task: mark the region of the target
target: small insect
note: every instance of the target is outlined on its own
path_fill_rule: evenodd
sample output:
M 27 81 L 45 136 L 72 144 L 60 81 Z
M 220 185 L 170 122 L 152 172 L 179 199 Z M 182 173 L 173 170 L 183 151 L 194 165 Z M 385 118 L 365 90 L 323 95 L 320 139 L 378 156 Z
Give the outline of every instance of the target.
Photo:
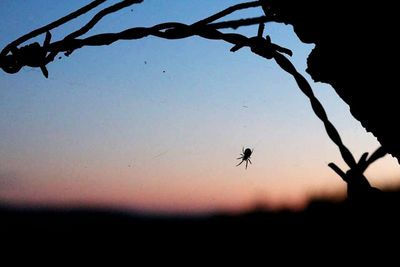
M 252 155 L 254 148 L 252 151 L 250 148 L 246 148 L 245 151 L 243 147 L 242 150 L 241 157 L 240 157 L 236 159 L 241 159 L 241 162 L 235 166 L 238 166 L 245 161 L 246 163 L 246 168 L 247 170 L 248 163 L 249 161 L 251 165 L 252 163 L 250 159 L 251 153 Z

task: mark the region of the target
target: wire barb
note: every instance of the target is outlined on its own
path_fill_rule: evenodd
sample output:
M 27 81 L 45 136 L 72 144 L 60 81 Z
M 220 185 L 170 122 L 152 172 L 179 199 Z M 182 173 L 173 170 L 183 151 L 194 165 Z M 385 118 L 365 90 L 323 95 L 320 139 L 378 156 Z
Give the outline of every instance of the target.
M 292 75 L 300 89 L 309 100 L 315 114 L 323 123 L 328 136 L 338 148 L 343 159 L 352 171 L 362 174 L 371 163 L 387 154 L 383 148 L 377 149 L 368 159 L 368 153 L 364 153 L 357 163 L 351 152 L 344 144 L 337 130 L 328 118 L 323 106 L 314 94 L 310 85 L 304 77 L 298 72 L 294 66 L 284 55 L 292 56 L 292 50 L 272 43 L 270 36 L 263 37 L 264 23 L 274 21 L 275 14 L 252 18 L 219 22 L 216 21 L 238 10 L 261 6 L 260 0 L 234 5 L 215 14 L 190 25 L 174 22 L 163 23 L 150 27 L 135 27 L 120 32 L 99 34 L 80 39 L 78 38 L 89 31 L 104 17 L 133 4 L 139 4 L 143 0 L 124 0 L 100 11 L 84 26 L 68 35 L 61 40 L 51 43 L 48 37 L 51 30 L 91 10 L 106 1 L 104 0 L 96 0 L 91 3 L 47 25 L 33 31 L 21 37 L 7 45 L 0 54 L 0 66 L 6 73 L 17 73 L 22 67 L 27 65 L 41 68 L 44 75 L 48 76 L 46 65 L 52 61 L 58 53 L 63 52 L 67 55 L 71 54 L 74 50 L 87 46 L 96 46 L 109 45 L 120 40 L 133 40 L 140 39 L 150 36 L 154 36 L 165 39 L 180 39 L 192 36 L 198 36 L 212 40 L 222 40 L 233 45 L 230 51 L 235 52 L 244 47 L 249 47 L 252 52 L 267 59 L 274 59 L 282 69 Z M 259 25 L 257 36 L 249 38 L 237 33 L 224 33 L 218 30 L 229 28 L 236 29 L 241 26 L 258 25 Z M 43 47 L 36 43 L 19 48 L 17 47 L 24 42 L 46 32 L 47 34 Z M 350 176 L 333 163 L 327 165 L 347 182 Z M 32 51 L 40 51 L 42 58 L 33 63 L 24 57 L 32 57 Z
M 122 0 L 122 1 L 103 9 L 96 14 L 89 22 L 79 29 L 69 34 L 59 41 L 52 43 L 47 46 L 47 51 L 49 54 L 46 58 L 45 64 L 53 62 L 58 53 L 64 52 L 67 57 L 74 51 L 85 46 L 96 46 L 109 45 L 120 40 L 129 40 L 140 39 L 151 35 L 167 39 L 179 39 L 197 35 L 206 38 L 216 40 L 224 40 L 232 43 L 236 43 L 235 39 L 245 40 L 242 36 L 235 34 L 222 34 L 216 29 L 232 28 L 236 29 L 243 26 L 248 26 L 272 21 L 270 17 L 264 16 L 259 17 L 219 22 L 215 21 L 240 10 L 262 6 L 259 1 L 255 1 L 238 4 L 227 8 L 215 14 L 190 25 L 186 25 L 181 23 L 162 23 L 149 28 L 139 27 L 129 29 L 116 33 L 107 33 L 94 35 L 81 39 L 77 39 L 94 27 L 101 19 L 110 14 L 134 4 L 138 4 L 143 2 L 143 0 Z M 16 59 L 12 52 L 18 49 L 17 47 L 28 40 L 53 29 L 88 12 L 106 1 L 107 0 L 96 0 L 91 3 L 47 25 L 37 29 L 21 37 L 7 45 L 2 51 L 0 55 L 0 68 L 9 73 L 17 73 L 23 66 L 18 68 L 10 66 Z

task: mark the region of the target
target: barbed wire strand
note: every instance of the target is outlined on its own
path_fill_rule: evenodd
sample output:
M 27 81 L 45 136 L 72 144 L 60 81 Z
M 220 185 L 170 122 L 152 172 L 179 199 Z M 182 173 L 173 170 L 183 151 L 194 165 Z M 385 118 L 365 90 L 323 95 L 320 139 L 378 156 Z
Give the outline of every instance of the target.
M 86 13 L 95 8 L 107 0 L 95 0 L 89 4 L 63 17 L 59 19 L 44 26 L 34 30 L 29 33 L 22 36 L 10 43 L 1 51 L 0 55 L 3 56 L 7 55 L 10 52 L 11 48 L 16 47 L 21 44 L 31 39 L 60 26 Z
M 228 8 L 211 16 L 190 25 L 174 22 L 163 23 L 150 27 L 138 27 L 132 28 L 116 33 L 107 33 L 99 34 L 80 39 L 75 38 L 89 31 L 104 16 L 131 4 L 140 2 L 142 1 L 123 1 L 111 7 L 106 11 L 102 10 L 86 25 L 68 36 L 63 40 L 52 43 L 48 46 L 49 52 L 53 53 L 65 52 L 69 54 L 75 50 L 87 46 L 96 46 L 109 45 L 120 40 L 132 40 L 144 38 L 150 36 L 154 36 L 165 39 L 180 39 L 192 36 L 198 36 L 212 40 L 222 40 L 235 45 L 230 51 L 235 51 L 245 46 L 250 47 L 253 52 L 267 59 L 274 59 L 281 68 L 293 76 L 300 89 L 310 101 L 313 110 L 316 115 L 323 123 L 326 131 L 329 137 L 338 148 L 343 159 L 351 169 L 357 168 L 357 163 L 350 151 L 344 144 L 338 131 L 330 121 L 320 101 L 316 98 L 308 81 L 300 74 L 289 60 L 273 47 L 280 47 L 274 44 L 269 43 L 270 47 L 268 47 L 268 41 L 259 36 L 250 38 L 236 33 L 222 33 L 217 29 L 230 28 L 237 29 L 238 27 L 258 24 L 273 21 L 273 17 L 266 16 L 220 22 L 213 22 L 238 10 L 259 6 L 261 2 L 257 1 L 239 4 Z M 379 157 L 385 154 L 383 149 L 379 148 Z M 22 37 L 16 40 L 22 40 L 27 39 Z M 14 41 L 7 47 L 18 42 Z M 281 48 L 281 53 L 286 48 Z M 46 26 L 41 28 L 45 30 Z M 40 32 L 39 29 L 35 32 Z
M 100 11 L 96 14 L 93 17 L 89 22 L 79 29 L 71 33 L 65 37 L 64 37 L 63 41 L 68 41 L 66 40 L 76 38 L 83 35 L 92 29 L 101 19 L 110 14 L 114 13 L 119 10 L 125 8 L 134 4 L 139 4 L 143 2 L 143 0 L 124 0 L 120 2 L 119 2 Z M 54 50 L 48 57 L 47 62 L 50 62 L 54 60 L 58 53 Z

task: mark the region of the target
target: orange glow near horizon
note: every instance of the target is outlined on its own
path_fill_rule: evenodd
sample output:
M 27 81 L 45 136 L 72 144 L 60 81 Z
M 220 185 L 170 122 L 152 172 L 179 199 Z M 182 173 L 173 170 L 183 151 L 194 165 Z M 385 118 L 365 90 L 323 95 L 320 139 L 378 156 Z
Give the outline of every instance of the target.
M 289 170 L 273 171 L 277 177 L 269 177 L 272 170 L 265 166 L 255 153 L 253 163 L 247 170 L 231 165 L 222 170 L 215 169 L 211 166 L 200 166 L 195 164 L 191 168 L 201 168 L 193 173 L 199 173 L 194 177 L 190 170 L 180 170 L 166 166 L 160 169 L 146 165 L 140 166 L 129 165 L 123 166 L 108 166 L 92 169 L 89 165 L 75 170 L 69 169 L 71 175 L 76 175 L 72 178 L 60 175 L 56 178 L 57 170 L 46 170 L 35 175 L 26 173 L 35 178 L 35 182 L 22 182 L 9 189 L 6 193 L 0 191 L 2 202 L 44 206 L 67 207 L 102 207 L 132 210 L 154 213 L 176 213 L 187 214 L 220 212 L 239 213 L 256 208 L 277 209 L 287 208 L 297 210 L 303 208 L 313 197 L 322 197 L 339 198 L 344 196 L 345 184 L 323 164 L 319 169 L 307 170 L 306 166 L 296 168 Z M 388 177 L 386 184 L 374 179 L 370 182 L 384 187 L 393 185 L 397 179 Z M 388 163 L 381 162 L 379 166 L 368 173 L 373 176 L 377 173 L 385 173 L 378 168 L 384 168 Z M 54 177 L 46 180 L 45 176 Z M 186 178 L 191 175 L 190 179 Z
M 150 37 L 139 40 L 117 42 L 109 46 L 82 48 L 49 64 L 49 79 L 44 79 L 39 69 L 25 68 L 13 76 L 0 71 L 0 203 L 64 207 L 81 206 L 109 207 L 158 213 L 178 213 L 241 212 L 259 207 L 300 209 L 313 197 L 343 197 L 347 185 L 327 166 L 331 161 L 347 171 L 337 148 L 329 139 L 322 124 L 312 111 L 309 101 L 299 89 L 293 78 L 277 66 L 276 62 L 258 57 L 246 48 L 230 53 L 231 44 L 194 37 L 181 40 L 166 40 Z M 327 112 L 329 118 L 338 130 L 344 142 L 357 159 L 365 152 L 373 152 L 379 145 L 375 137 L 369 133 L 352 117 L 348 107 L 329 85 L 312 82 L 306 71 L 307 58 L 314 45 L 301 43 L 290 26 L 271 23 L 265 28 L 274 43 L 290 48 L 294 54 L 290 59 L 300 73 L 305 75 Z M 135 5 L 133 13 L 128 9 L 107 18 L 88 34 L 110 32 L 168 21 L 194 22 L 241 1 L 223 0 L 201 0 L 195 1 L 145 1 L 140 5 Z M 78 8 L 81 1 L 25 1 L 1 0 L 0 47 L 30 31 Z M 372 165 L 366 174 L 372 185 L 382 188 L 398 186 L 400 182 L 400 169 L 396 160 L 389 155 Z M 60 40 L 67 34 L 82 27 L 82 20 L 77 20 L 60 29 L 52 31 L 53 40 Z M 254 149 L 251 164 L 246 171 L 243 165 L 236 167 L 242 147 Z M 241 34 L 251 37 L 257 35 L 257 26 L 238 28 Z M 251 18 L 265 14 L 258 7 L 246 11 Z M 242 18 L 242 14 L 228 19 Z M 43 6 L 49 7 L 44 13 Z

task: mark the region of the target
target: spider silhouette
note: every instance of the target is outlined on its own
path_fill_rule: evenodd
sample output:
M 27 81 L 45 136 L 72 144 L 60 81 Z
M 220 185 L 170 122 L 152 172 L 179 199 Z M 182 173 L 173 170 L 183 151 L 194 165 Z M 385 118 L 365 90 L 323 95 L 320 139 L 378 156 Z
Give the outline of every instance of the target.
M 245 167 L 247 170 L 248 163 L 249 161 L 251 165 L 252 163 L 250 159 L 250 157 L 254 149 L 252 151 L 250 148 L 246 148 L 245 151 L 243 147 L 242 150 L 241 157 L 240 157 L 236 159 L 241 159 L 241 162 L 235 166 L 238 166 L 245 161 L 246 163 L 246 167 Z

